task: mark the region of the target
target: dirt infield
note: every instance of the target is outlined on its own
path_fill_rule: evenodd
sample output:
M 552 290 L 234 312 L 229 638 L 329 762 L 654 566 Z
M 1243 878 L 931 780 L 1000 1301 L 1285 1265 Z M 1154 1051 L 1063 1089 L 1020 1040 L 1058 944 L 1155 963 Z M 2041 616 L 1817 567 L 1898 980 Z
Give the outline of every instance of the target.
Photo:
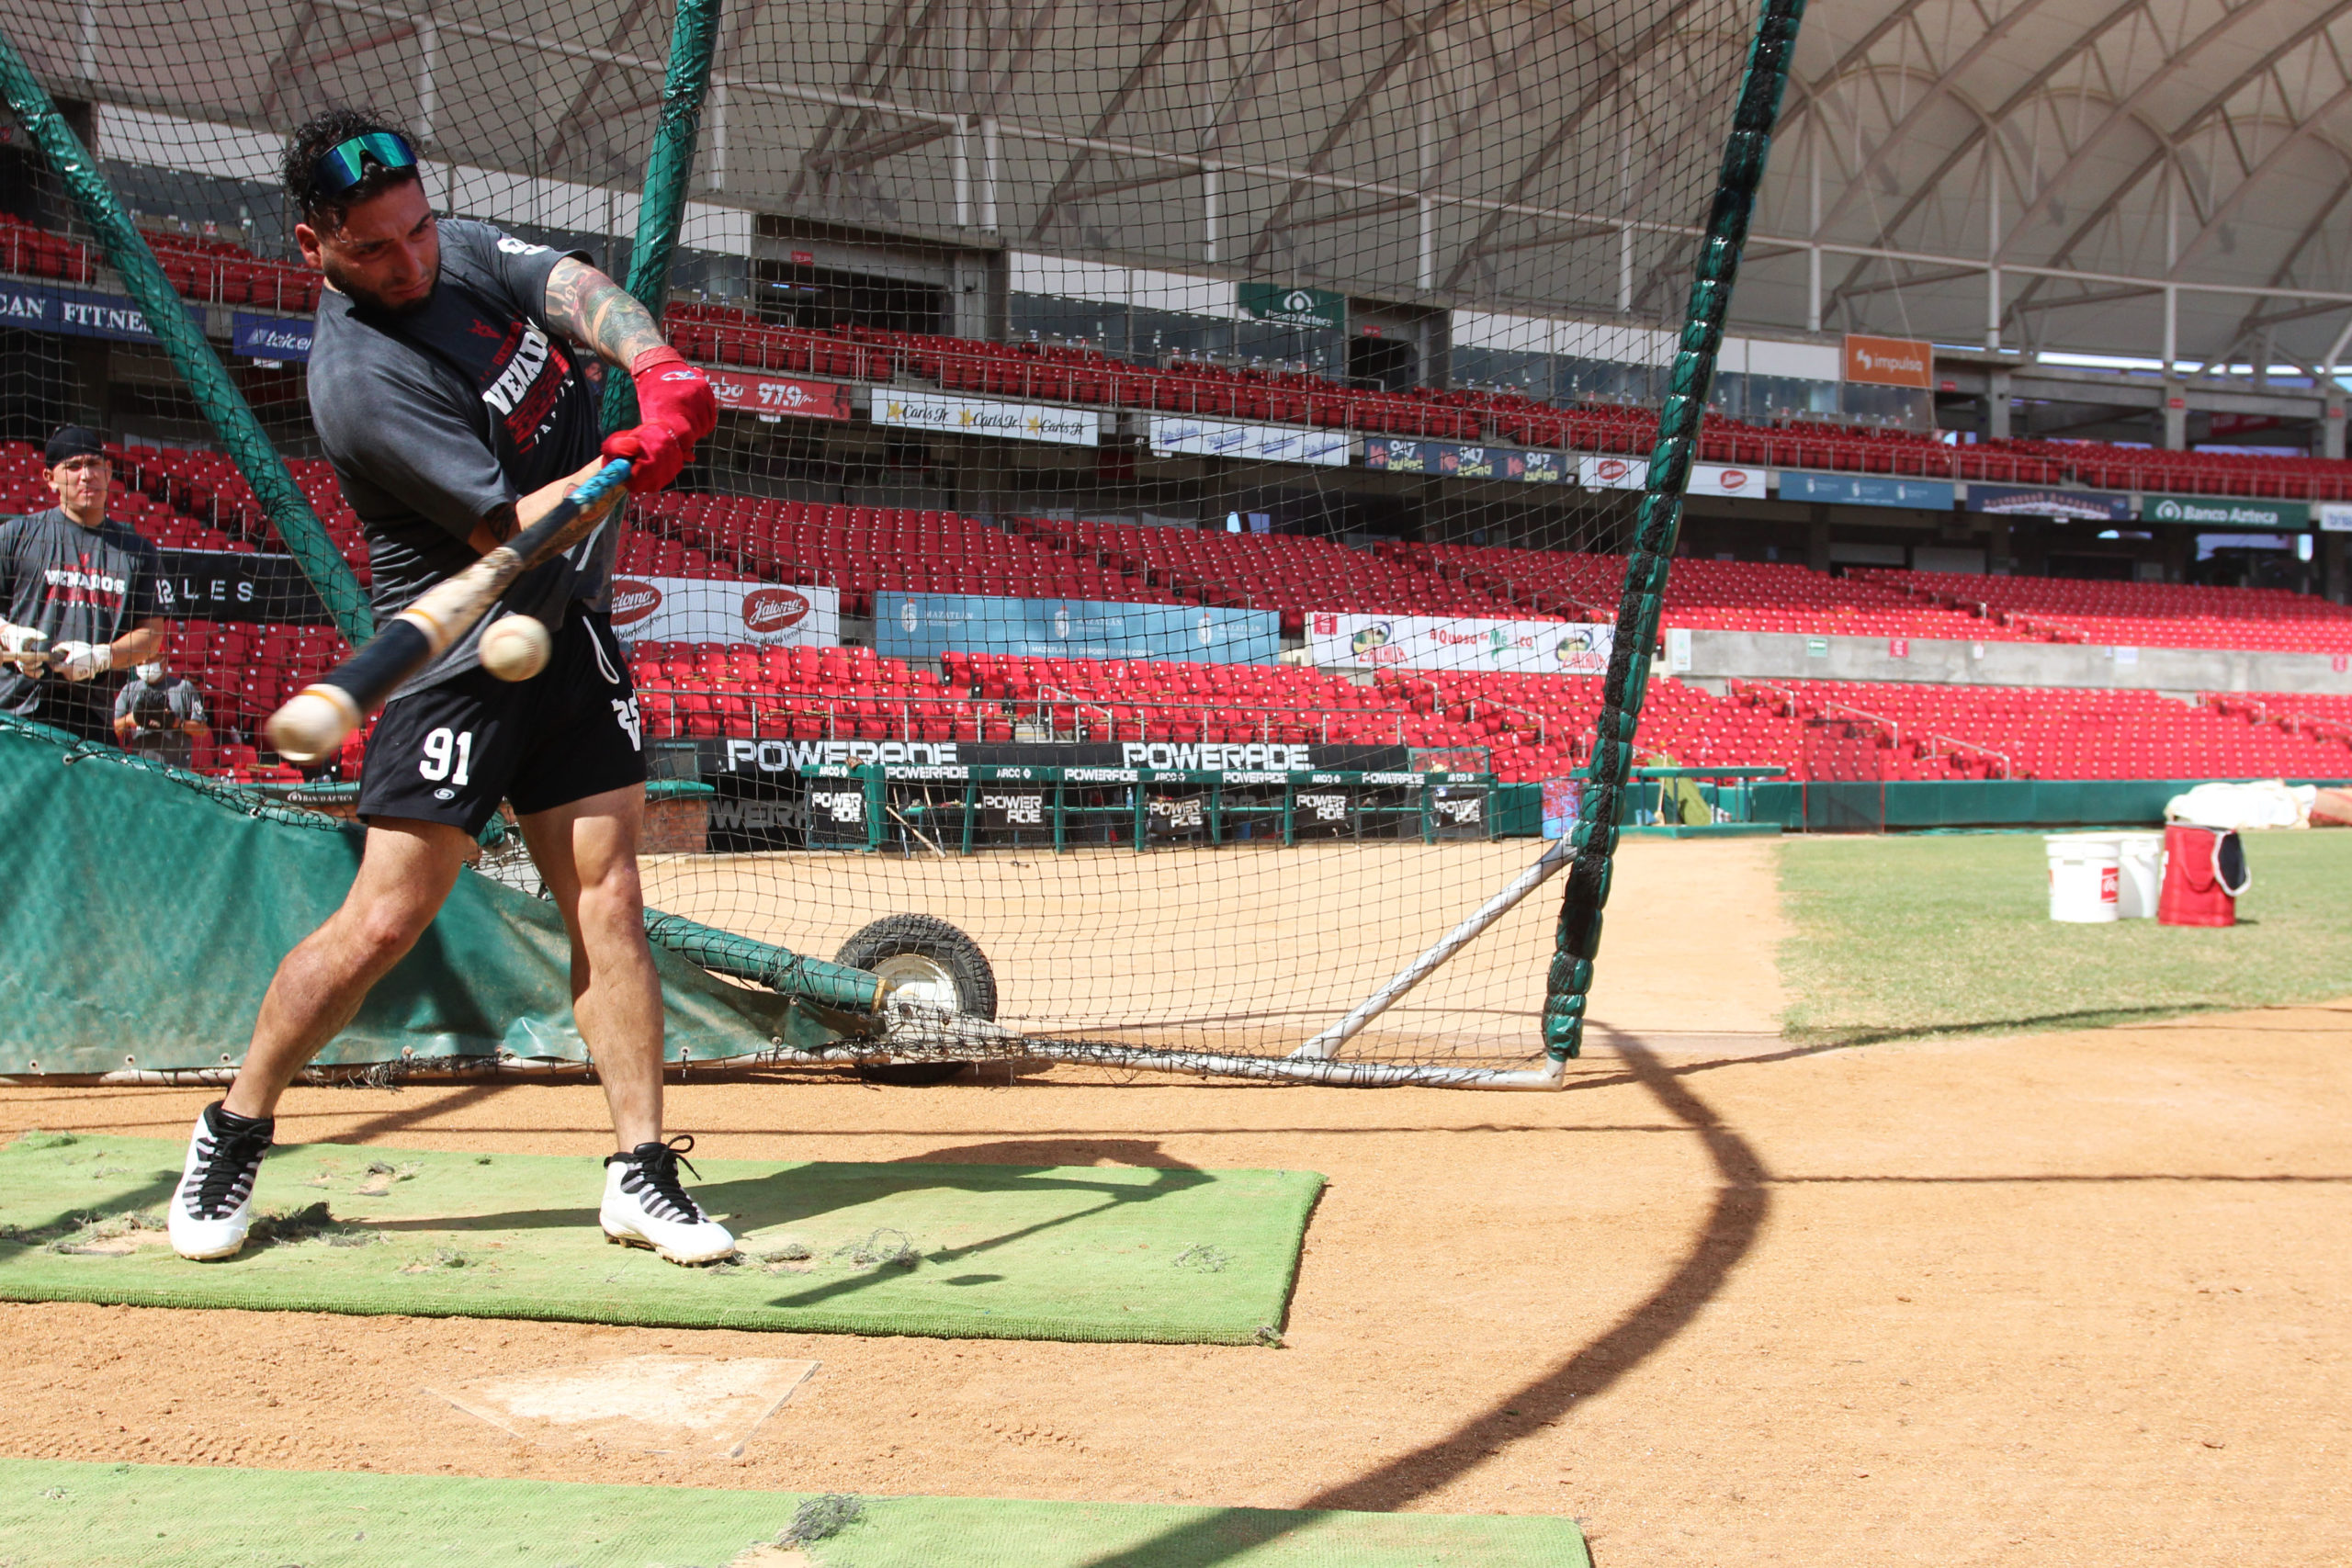
M 1005 1086 L 882 1090 L 824 1076 L 673 1089 L 672 1122 L 713 1156 L 1308 1168 L 1328 1174 L 1282 1349 L 949 1341 L 0 1304 L 0 1454 L 840 1490 L 1577 1515 L 1605 1564 L 2311 1564 L 2352 1559 L 2352 1323 L 2343 1244 L 2352 1220 L 2352 1003 L 2267 1010 L 2115 1030 L 1812 1051 L 1706 1043 L 1768 1010 L 1777 984 L 1740 968 L 1755 935 L 1716 904 L 1736 858 L 1680 860 L 1688 846 L 1635 846 L 1610 918 L 1615 1017 L 1656 1032 L 1611 1034 L 1556 1096 L 1343 1090 L 1113 1078 L 1067 1068 Z M 820 1367 L 729 1463 L 614 1442 L 531 1446 L 429 1392 L 624 1357 L 813 1358 Z M 606 1134 L 593 1088 L 483 1086 L 291 1094 L 281 1135 L 402 1146 L 581 1154 L 583 1195 Z M 204 1097 L 178 1091 L 0 1089 L 0 1124 L 176 1135 Z M 1634 932 L 1674 963 L 1645 981 Z
M 1345 1013 L 1527 867 L 1542 847 L 1524 840 L 1487 843 L 1302 845 L 1296 848 L 909 858 L 831 854 L 663 857 L 646 866 L 648 901 L 703 922 L 828 957 L 858 928 L 884 915 L 912 910 L 951 920 L 978 942 L 998 975 L 1004 1020 L 1041 1032 L 1106 1033 L 1197 1049 L 1286 1052 Z M 1781 937 L 1771 843 L 1751 840 L 1684 844 L 1633 840 L 1620 852 L 1609 913 L 1610 961 L 1600 967 L 1592 1015 L 1622 1030 L 1705 1034 L 1773 1034 L 1784 1001 L 1773 960 Z M 1370 1031 L 1353 1055 L 1517 1063 L 1540 1051 L 1541 976 L 1554 946 L 1557 882 L 1521 904 Z

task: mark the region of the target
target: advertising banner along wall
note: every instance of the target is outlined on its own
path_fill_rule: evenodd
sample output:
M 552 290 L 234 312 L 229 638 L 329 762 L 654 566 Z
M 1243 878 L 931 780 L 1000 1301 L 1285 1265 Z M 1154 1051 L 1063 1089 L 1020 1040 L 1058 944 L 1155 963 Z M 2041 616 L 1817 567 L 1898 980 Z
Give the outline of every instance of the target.
M 1686 494 L 1766 498 L 1769 483 L 1769 470 L 1759 468 L 1693 464 L 1686 486 Z M 1646 487 L 1648 464 L 1645 459 L 1602 456 L 1585 456 L 1577 458 L 1579 482 L 1588 489 L 1643 490 Z
M 1562 482 L 1567 477 L 1563 456 L 1556 452 L 1419 440 L 1371 437 L 1364 441 L 1365 468 L 1376 471 L 1424 473 L 1465 479 L 1547 483 Z
M 1157 455 L 1196 455 L 1323 466 L 1344 466 L 1349 460 L 1352 437 L 1343 432 L 1183 417 L 1152 416 L 1148 428 L 1151 450 Z
M 1847 473 L 1793 471 L 1781 472 L 1779 488 L 1781 500 L 1944 511 L 1950 511 L 1956 503 L 1958 486 L 1949 481 Z
M 925 392 L 876 390 L 872 402 L 871 418 L 874 424 L 921 429 L 947 434 L 987 436 L 1091 447 L 1100 445 L 1099 418 L 1095 411 L 1046 405 L 1032 405 Z
M 164 615 L 176 619 L 322 626 L 331 620 L 307 577 L 290 556 L 254 553 L 189 550 L 166 547 L 159 549 L 163 569 L 157 584 Z
M 232 352 L 260 360 L 278 362 L 307 361 L 311 353 L 314 322 L 310 317 L 287 317 L 238 311 L 232 314 Z
M 1404 616 L 1312 612 L 1306 617 L 1312 660 L 1320 667 L 1420 669 L 1587 675 L 1604 673 L 1613 645 L 1614 626 L 1598 624 Z
M 1280 615 L 1274 612 L 1182 604 L 1153 604 L 886 592 L 875 594 L 875 648 L 883 657 L 928 659 L 950 649 L 1052 658 L 1171 660 L 1222 663 L 1274 662 L 1280 651 Z
M 766 423 L 791 417 L 846 422 L 851 416 L 851 407 L 846 386 L 792 378 L 743 373 L 726 369 L 711 369 L 707 372 L 716 400 L 720 408 L 752 412 Z
M 2131 516 L 2131 499 L 2128 494 L 1970 483 L 1966 488 L 1965 508 L 1971 512 L 1996 515 L 2021 515 L 2091 521 L 2120 521 Z
M 2143 521 L 2282 532 L 2301 532 L 2310 525 L 2310 504 L 2301 502 L 2232 497 L 2150 494 L 2143 497 L 2140 515 Z
M 611 620 L 616 632 L 627 641 L 753 643 L 779 646 L 834 646 L 840 642 L 839 591 L 832 587 L 795 586 L 683 578 L 616 576 Z
M 0 326 L 51 334 L 83 336 L 122 342 L 150 343 L 156 340 L 141 307 L 127 299 L 71 289 L 9 284 L 0 285 Z M 203 319 L 203 306 L 191 304 L 183 307 L 200 328 Z

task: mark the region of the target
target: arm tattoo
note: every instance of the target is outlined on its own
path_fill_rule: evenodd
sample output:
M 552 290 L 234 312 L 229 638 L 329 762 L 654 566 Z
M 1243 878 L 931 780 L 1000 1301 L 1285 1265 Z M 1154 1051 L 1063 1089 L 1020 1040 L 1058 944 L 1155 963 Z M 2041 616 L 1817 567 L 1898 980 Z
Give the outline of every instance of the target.
M 589 347 L 608 362 L 626 369 L 644 351 L 663 345 L 662 334 L 645 307 L 605 274 L 571 257 L 559 262 L 549 276 L 545 311 L 549 324 L 575 342 Z
M 519 519 L 515 504 L 509 502 L 497 507 L 481 518 L 481 526 L 486 531 L 494 544 L 503 544 L 512 539 L 518 531 Z

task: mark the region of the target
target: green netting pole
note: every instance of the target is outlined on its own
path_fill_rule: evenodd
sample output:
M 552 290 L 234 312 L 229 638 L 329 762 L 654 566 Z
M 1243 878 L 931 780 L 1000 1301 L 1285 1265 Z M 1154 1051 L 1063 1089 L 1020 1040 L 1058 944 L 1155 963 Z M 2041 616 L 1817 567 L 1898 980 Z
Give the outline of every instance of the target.
M 1765 0 L 1724 152 L 1638 512 L 1589 772 L 1572 840 L 1573 852 L 1543 1019 L 1547 1053 L 1555 1060 L 1578 1056 L 1624 792 L 1683 502 L 1727 310 L 1804 7 L 1804 0 Z
M 661 111 L 647 162 L 626 288 L 659 321 L 665 312 L 672 264 L 693 175 L 698 141 L 700 116 L 709 83 L 721 0 L 678 0 Z M 607 431 L 636 423 L 636 402 L 629 377 L 621 374 L 606 376 L 604 415 Z
M 62 180 L 196 401 L 343 634 L 356 645 L 373 636 L 374 625 L 367 597 L 198 326 L 190 322 L 179 298 L 91 155 L 64 120 L 6 34 L 0 29 L 0 92 Z

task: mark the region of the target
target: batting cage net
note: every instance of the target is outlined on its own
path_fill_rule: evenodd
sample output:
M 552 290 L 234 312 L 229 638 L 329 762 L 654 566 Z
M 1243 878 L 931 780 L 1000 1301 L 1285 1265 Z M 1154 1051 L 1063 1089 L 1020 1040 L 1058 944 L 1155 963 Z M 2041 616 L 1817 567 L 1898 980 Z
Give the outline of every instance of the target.
M 657 934 L 741 982 L 778 986 L 794 953 L 835 957 L 976 1028 L 901 1035 L 899 1055 L 1033 1055 L 1372 1081 L 1538 1081 L 1576 1046 L 1607 863 L 1633 762 L 1713 762 L 1715 699 L 1647 672 L 1682 493 L 1765 482 L 1744 435 L 1806 411 L 1819 387 L 1715 366 L 1724 312 L 1797 9 L 1735 0 L 1605 0 L 1590 5 L 965 4 L 463 3 L 24 0 L 3 26 L 11 124 L 0 155 L 0 514 L 51 504 L 40 445 L 60 424 L 94 423 L 115 453 L 115 515 L 160 547 L 171 674 L 200 692 L 209 725 L 169 760 L 329 811 L 346 800 L 362 743 L 304 771 L 269 754 L 261 721 L 370 632 L 364 535 L 309 426 L 305 362 L 322 280 L 300 261 L 278 184 L 288 130 L 323 107 L 368 107 L 411 136 L 436 212 L 583 254 L 643 297 L 717 389 L 720 424 L 673 489 L 629 505 L 612 592 L 656 780 L 645 874 Z M 530 889 L 528 862 L 494 843 L 485 870 Z M 1525 894 L 1575 859 L 1568 907 Z

